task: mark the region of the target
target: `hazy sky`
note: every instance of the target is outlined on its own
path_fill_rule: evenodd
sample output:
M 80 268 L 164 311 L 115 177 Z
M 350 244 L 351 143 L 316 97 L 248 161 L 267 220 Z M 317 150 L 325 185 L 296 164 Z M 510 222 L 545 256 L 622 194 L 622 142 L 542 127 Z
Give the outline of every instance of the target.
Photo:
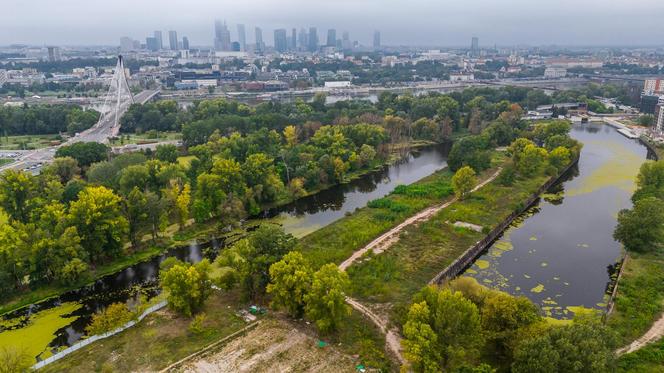
M 265 41 L 271 44 L 273 28 L 283 28 L 318 26 L 320 39 L 324 41 L 327 28 L 336 28 L 338 38 L 343 30 L 349 30 L 352 39 L 369 45 L 374 28 L 382 31 L 383 45 L 468 45 L 473 35 L 478 35 L 481 45 L 548 44 L 575 45 L 664 45 L 664 0 L 338 0 L 40 0 L 0 0 L 0 46 L 12 43 L 79 45 L 90 44 L 118 45 L 120 36 L 128 36 L 145 42 L 145 37 L 154 30 L 177 30 L 179 36 L 188 36 L 192 45 L 212 45 L 214 18 L 226 19 L 235 41 L 237 23 L 245 23 L 247 30 L 247 41 L 252 43 L 255 25 L 262 27 Z

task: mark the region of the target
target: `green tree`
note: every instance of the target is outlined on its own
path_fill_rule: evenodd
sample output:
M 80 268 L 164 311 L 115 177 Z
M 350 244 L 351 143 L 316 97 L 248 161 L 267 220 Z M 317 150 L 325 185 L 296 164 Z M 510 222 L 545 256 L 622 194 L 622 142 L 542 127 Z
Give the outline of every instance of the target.
M 613 237 L 624 245 L 627 250 L 638 252 L 646 252 L 660 250 L 664 241 L 664 201 L 653 197 L 645 197 L 635 202 L 634 207 L 630 210 L 621 210 L 618 215 L 618 224 L 614 232 Z
M 0 206 L 13 218 L 22 222 L 27 222 L 32 200 L 35 196 L 36 192 L 36 183 L 34 177 L 27 173 L 22 171 L 10 170 L 3 171 L 0 175 Z
M 210 264 L 206 259 L 194 265 L 183 263 L 177 263 L 161 273 L 161 285 L 167 293 L 167 300 L 170 308 L 177 312 L 189 317 L 196 313 L 200 310 L 211 293 L 211 287 L 212 283 L 209 277 L 210 268 Z
M 664 198 L 664 161 L 657 161 L 655 162 L 646 162 L 642 164 L 636 181 L 637 189 L 632 198 L 633 203 L 634 202 L 645 197 L 655 197 L 660 199 Z
M 321 332 L 325 333 L 337 330 L 344 318 L 350 315 L 350 308 L 345 302 L 345 293 L 351 284 L 347 274 L 339 269 L 335 264 L 330 263 L 323 266 L 314 274 L 310 292 L 305 297 L 305 310 L 307 317 L 314 321 Z
M 178 151 L 176 146 L 172 144 L 165 144 L 161 145 L 158 145 L 156 148 L 155 156 L 158 160 L 169 163 L 173 163 L 177 162 L 178 155 Z
M 43 168 L 43 172 L 47 174 L 52 174 L 58 177 L 61 183 L 65 184 L 71 180 L 75 177 L 79 175 L 80 169 L 76 160 L 70 157 L 64 157 L 60 158 L 55 158 L 51 164 Z
M 80 192 L 77 200 L 71 203 L 67 219 L 71 225 L 75 226 L 81 238 L 81 243 L 83 247 L 93 260 L 104 258 L 114 258 L 121 252 L 123 241 L 128 231 L 128 223 L 122 212 L 121 198 L 114 194 L 112 190 L 101 187 L 89 187 Z
M 130 241 L 133 247 L 137 247 L 140 241 L 138 236 L 142 229 L 148 225 L 148 218 L 147 199 L 144 193 L 135 186 L 125 199 L 124 207 L 125 215 L 128 222 L 128 232 Z
M 108 159 L 109 148 L 103 144 L 95 142 L 78 142 L 71 145 L 62 146 L 56 151 L 55 156 L 58 157 L 70 157 L 75 159 L 80 167 L 88 167 L 93 163 L 102 161 Z
M 457 170 L 452 179 L 452 184 L 456 195 L 459 199 L 463 199 L 467 197 L 471 191 L 477 184 L 477 180 L 475 172 L 470 166 L 465 166 Z
M 559 171 L 566 167 L 571 161 L 571 156 L 570 152 L 567 148 L 563 147 L 557 147 L 549 153 L 549 163 Z
M 525 340 L 519 344 L 515 352 L 511 370 L 516 373 L 585 372 L 608 372 L 613 371 L 615 357 L 613 351 L 615 344 L 615 335 L 604 325 L 598 321 L 581 322 L 575 321 L 572 325 L 560 327 L 552 327 L 529 339 Z
M 539 172 L 545 163 L 547 159 L 548 155 L 546 149 L 538 147 L 533 144 L 528 144 L 524 149 L 516 165 L 520 173 L 525 176 L 532 176 Z
M 122 326 L 131 320 L 134 316 L 124 303 L 113 303 L 101 311 L 93 315 L 91 322 L 86 328 L 86 332 L 88 336 L 103 334 L 114 330 Z
M 411 305 L 408 313 L 407 320 L 403 327 L 403 332 L 404 338 L 402 342 L 405 357 L 414 372 L 439 372 L 441 359 L 437 335 L 433 330 L 429 322 L 431 318 L 430 311 L 425 301 Z
M 277 308 L 284 309 L 293 317 L 297 318 L 303 316 L 305 304 L 304 298 L 309 291 L 311 285 L 313 272 L 309 264 L 305 259 L 300 252 L 292 251 L 285 255 L 283 259 L 271 265 L 269 270 L 271 282 L 267 287 L 267 293 L 272 296 L 272 305 Z

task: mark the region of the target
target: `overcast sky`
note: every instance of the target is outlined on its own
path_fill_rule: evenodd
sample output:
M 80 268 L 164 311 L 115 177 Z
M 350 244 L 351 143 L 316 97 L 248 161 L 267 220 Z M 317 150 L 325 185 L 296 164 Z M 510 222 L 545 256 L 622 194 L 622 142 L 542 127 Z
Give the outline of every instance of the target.
M 338 0 L 47 0 L 0 0 L 0 46 L 14 43 L 70 45 L 118 45 L 120 37 L 128 36 L 145 42 L 145 37 L 154 30 L 177 30 L 179 36 L 188 36 L 192 45 L 212 45 L 214 18 L 226 20 L 235 41 L 237 23 L 245 23 L 247 30 L 247 42 L 253 42 L 254 26 L 261 26 L 266 43 L 272 44 L 272 29 L 317 26 L 320 40 L 324 40 L 327 28 L 335 28 L 339 38 L 343 30 L 350 31 L 351 39 L 370 44 L 374 28 L 381 31 L 384 45 L 468 45 L 473 35 L 479 36 L 481 45 L 514 45 L 519 44 L 542 45 L 664 45 L 664 0 Z

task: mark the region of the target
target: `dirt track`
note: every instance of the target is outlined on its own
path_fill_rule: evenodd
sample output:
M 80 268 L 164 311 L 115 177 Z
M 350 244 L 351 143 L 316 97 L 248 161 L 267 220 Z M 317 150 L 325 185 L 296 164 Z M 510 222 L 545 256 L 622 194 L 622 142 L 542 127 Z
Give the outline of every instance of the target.
M 456 197 L 446 203 L 428 208 L 407 219 L 402 223 L 380 236 L 361 249 L 353 253 L 349 258 L 339 265 L 339 268 L 344 271 L 365 254 L 371 250 L 376 254 L 378 254 L 386 250 L 393 244 L 398 241 L 399 235 L 406 227 L 419 222 L 428 220 L 436 214 L 458 200 Z M 398 330 L 394 329 L 388 329 L 388 321 L 381 318 L 374 313 L 368 308 L 352 298 L 346 298 L 346 302 L 373 322 L 386 336 L 386 343 L 389 350 L 392 351 L 401 364 L 406 363 L 401 352 L 401 337 Z M 473 192 L 481 188 L 495 179 L 500 173 L 503 168 L 499 168 L 495 173 L 471 190 Z
M 664 337 L 664 315 L 652 325 L 652 326 L 643 336 L 638 339 L 634 341 L 629 345 L 622 348 L 616 351 L 617 354 L 620 355 L 633 352 L 640 349 L 648 344 L 656 341 L 663 337 Z

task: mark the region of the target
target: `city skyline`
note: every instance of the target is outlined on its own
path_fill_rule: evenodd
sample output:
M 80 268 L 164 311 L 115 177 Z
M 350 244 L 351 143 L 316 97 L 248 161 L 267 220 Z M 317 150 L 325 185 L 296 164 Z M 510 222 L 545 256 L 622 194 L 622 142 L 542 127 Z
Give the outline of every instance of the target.
M 327 29 L 336 29 L 338 34 L 346 30 L 363 45 L 372 46 L 374 29 L 381 30 L 382 45 L 439 46 L 465 46 L 470 36 L 477 36 L 488 45 L 498 44 L 503 45 L 527 44 L 532 45 L 652 45 L 663 44 L 664 32 L 659 25 L 661 21 L 657 15 L 664 13 L 664 2 L 652 0 L 606 4 L 595 0 L 530 2 L 523 0 L 502 1 L 498 4 L 484 0 L 470 0 L 461 4 L 439 4 L 431 1 L 417 0 L 407 3 L 395 2 L 389 7 L 381 6 L 378 0 L 348 1 L 310 4 L 301 0 L 288 0 L 276 7 L 271 1 L 259 0 L 250 5 L 234 4 L 231 8 L 228 1 L 194 0 L 185 4 L 174 0 L 158 2 L 153 0 L 138 2 L 119 0 L 122 5 L 103 12 L 81 13 L 90 3 L 79 0 L 55 3 L 42 0 L 9 0 L 0 16 L 0 45 L 23 43 L 35 45 L 115 45 L 121 36 L 140 38 L 153 30 L 175 30 L 189 36 L 191 45 L 204 46 L 212 44 L 211 36 L 214 19 L 225 19 L 235 36 L 235 25 L 240 24 L 263 29 L 266 44 L 272 45 L 273 30 L 317 27 L 319 44 L 326 44 Z M 155 9 L 170 9 L 170 5 L 185 6 L 187 13 L 162 11 L 154 13 Z M 372 19 L 371 27 L 366 24 L 367 15 Z M 253 40 L 248 34 L 245 40 Z

